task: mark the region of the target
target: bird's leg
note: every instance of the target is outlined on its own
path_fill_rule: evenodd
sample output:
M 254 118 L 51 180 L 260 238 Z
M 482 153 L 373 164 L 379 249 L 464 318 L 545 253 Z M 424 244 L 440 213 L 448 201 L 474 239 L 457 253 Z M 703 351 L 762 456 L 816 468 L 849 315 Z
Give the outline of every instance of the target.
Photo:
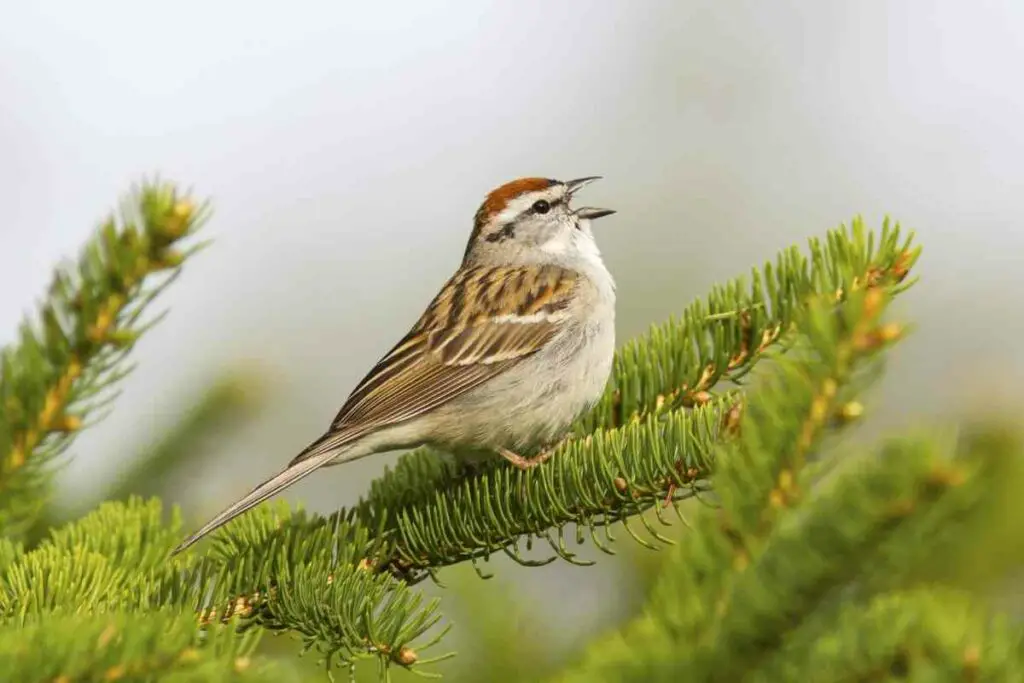
M 526 458 L 504 447 L 497 447 L 498 453 L 518 469 L 525 471 L 535 467 L 549 459 L 553 453 L 553 449 L 547 448 L 533 458 Z

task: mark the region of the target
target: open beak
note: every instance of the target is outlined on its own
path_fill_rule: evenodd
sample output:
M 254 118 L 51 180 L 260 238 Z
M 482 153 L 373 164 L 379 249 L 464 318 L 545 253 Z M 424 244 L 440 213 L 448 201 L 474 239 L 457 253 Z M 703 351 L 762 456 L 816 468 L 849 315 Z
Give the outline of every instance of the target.
M 568 195 L 572 196 L 574 194 L 585 186 L 597 180 L 601 179 L 601 176 L 591 176 L 568 181 L 565 183 Z
M 590 207 L 582 207 L 573 212 L 574 215 L 582 219 L 592 220 L 616 213 L 616 210 Z M 568 181 L 565 184 L 567 188 L 567 194 L 570 199 L 578 190 L 597 180 L 601 179 L 601 176 L 591 176 Z
M 616 211 L 611 209 L 596 208 L 590 207 L 583 207 L 573 212 L 578 218 L 592 220 L 610 215 L 616 213 Z

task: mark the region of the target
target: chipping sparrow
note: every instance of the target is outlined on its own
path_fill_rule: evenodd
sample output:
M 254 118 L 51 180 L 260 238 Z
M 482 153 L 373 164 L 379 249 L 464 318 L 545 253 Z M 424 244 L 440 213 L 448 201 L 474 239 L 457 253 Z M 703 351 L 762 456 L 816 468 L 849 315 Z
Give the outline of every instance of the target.
M 589 222 L 615 211 L 588 207 L 571 210 L 568 204 L 575 192 L 598 177 L 589 177 L 565 182 L 541 178 L 520 178 L 491 191 L 477 212 L 462 263 L 411 330 L 356 386 L 325 434 L 308 446 L 282 470 L 220 513 L 174 550 L 179 553 L 208 533 L 323 466 L 347 462 L 379 452 L 430 444 L 464 457 L 483 451 L 498 453 L 519 468 L 527 469 L 546 459 L 549 450 L 530 460 L 518 453 L 547 444 L 565 434 L 571 423 L 600 397 L 607 382 L 613 360 L 615 285 L 601 258 Z

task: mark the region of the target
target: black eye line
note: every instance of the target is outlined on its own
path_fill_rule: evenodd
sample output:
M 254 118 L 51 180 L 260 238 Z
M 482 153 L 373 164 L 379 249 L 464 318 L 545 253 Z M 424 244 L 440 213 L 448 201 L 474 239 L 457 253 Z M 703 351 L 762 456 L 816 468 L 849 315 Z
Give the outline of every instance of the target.
M 483 236 L 487 242 L 496 243 L 515 238 L 515 234 L 516 226 L 514 221 L 504 225 L 498 230 Z M 551 200 L 537 200 L 540 201 L 548 201 L 549 210 L 564 203 L 564 197 Z M 525 216 L 537 213 L 531 204 L 531 207 L 522 213 L 521 216 Z
M 548 212 L 555 207 L 561 205 L 564 201 L 563 197 L 551 200 L 539 200 L 532 205 L 525 213 L 528 214 L 535 214 L 539 213 L 534 208 L 535 205 L 541 201 L 546 201 L 548 205 Z

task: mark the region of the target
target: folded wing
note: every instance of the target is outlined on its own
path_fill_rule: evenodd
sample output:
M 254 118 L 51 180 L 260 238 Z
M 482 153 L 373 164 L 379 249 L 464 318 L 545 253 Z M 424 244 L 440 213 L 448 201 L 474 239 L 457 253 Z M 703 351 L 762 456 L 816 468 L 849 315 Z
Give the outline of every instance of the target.
M 383 358 L 357 386 L 332 423 L 331 433 L 345 433 L 346 439 L 410 419 L 434 409 L 505 371 L 545 346 L 562 330 L 570 314 L 569 308 L 579 277 L 576 272 L 554 266 L 478 267 L 461 271 L 448 282 L 409 333 Z M 294 462 L 300 462 L 307 456 L 299 455 Z

